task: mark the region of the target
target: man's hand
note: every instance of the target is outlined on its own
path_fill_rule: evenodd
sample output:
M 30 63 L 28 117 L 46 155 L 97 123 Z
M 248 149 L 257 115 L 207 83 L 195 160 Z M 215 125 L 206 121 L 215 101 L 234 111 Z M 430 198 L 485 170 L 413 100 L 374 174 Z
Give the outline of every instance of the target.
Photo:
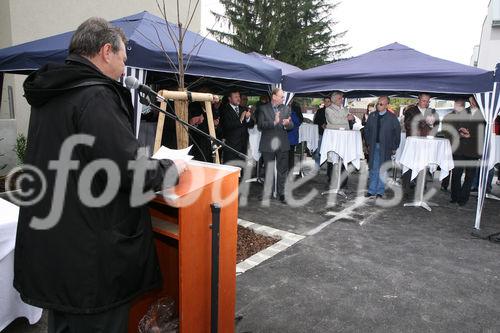
M 202 115 L 198 116 L 196 116 L 191 118 L 190 120 L 189 118 L 189 124 L 192 125 L 196 126 L 197 125 L 201 124 L 204 120 L 204 116 Z
M 460 136 L 460 137 L 465 138 L 469 138 L 471 137 L 470 133 L 468 129 L 462 127 L 458 129 Z
M 353 115 L 349 113 L 347 116 L 347 120 L 349 121 L 353 121 L 355 119 Z
M 279 111 L 275 113 L 275 115 L 274 124 L 277 125 L 279 123 L 280 119 L 280 113 Z
M 179 175 L 183 173 L 187 168 L 187 164 L 185 160 L 173 160 L 174 163 L 177 169 Z
M 283 123 L 282 121 L 283 126 L 287 126 L 289 125 L 291 121 L 291 117 L 286 118 L 288 119 L 283 119 Z
M 249 110 L 245 112 L 245 118 L 248 119 L 250 118 L 252 114 L 250 110 Z
M 218 126 L 219 124 L 219 118 L 215 119 L 214 120 L 214 126 Z

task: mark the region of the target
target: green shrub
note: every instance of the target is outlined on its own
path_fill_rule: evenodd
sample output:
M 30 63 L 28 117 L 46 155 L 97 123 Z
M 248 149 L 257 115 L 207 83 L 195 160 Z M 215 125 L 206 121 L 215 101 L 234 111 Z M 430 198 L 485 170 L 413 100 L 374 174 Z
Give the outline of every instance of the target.
M 23 164 L 24 164 L 25 154 L 26 149 L 27 141 L 26 137 L 22 134 L 19 134 L 16 139 L 16 144 L 14 148 L 14 150 L 20 163 Z

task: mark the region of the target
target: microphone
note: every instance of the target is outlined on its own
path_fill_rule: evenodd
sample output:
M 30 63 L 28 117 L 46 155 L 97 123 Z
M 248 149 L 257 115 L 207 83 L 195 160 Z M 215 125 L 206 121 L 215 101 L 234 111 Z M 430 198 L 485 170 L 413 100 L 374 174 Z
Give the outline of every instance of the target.
M 159 95 L 153 90 L 148 86 L 140 83 L 135 77 L 129 76 L 127 77 L 126 77 L 124 81 L 125 85 L 128 89 L 137 89 L 139 92 L 144 94 L 148 96 L 152 96 L 156 97 L 158 101 L 163 101 L 163 102 L 167 101 L 162 97 L 164 96 Z

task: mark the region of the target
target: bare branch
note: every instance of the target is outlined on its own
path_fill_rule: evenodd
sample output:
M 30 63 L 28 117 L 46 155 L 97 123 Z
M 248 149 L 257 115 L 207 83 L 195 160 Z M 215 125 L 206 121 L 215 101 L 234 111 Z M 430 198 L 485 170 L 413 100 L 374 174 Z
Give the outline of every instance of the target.
M 211 29 L 207 29 L 207 33 L 206 34 L 199 42 L 195 43 L 195 44 L 188 54 L 188 60 L 187 58 L 185 69 L 187 70 L 190 61 L 192 56 L 195 49 L 199 46 L 198 50 L 196 54 L 197 56 L 201 49 L 201 46 L 202 48 L 204 42 L 207 38 L 210 32 L 215 26 L 216 22 L 212 25 Z
M 183 39 L 193 19 L 200 2 L 200 0 L 197 0 L 190 18 L 185 27 L 185 30 L 183 34 Z
M 161 42 L 158 31 L 157 32 L 156 27 L 153 26 L 158 36 L 160 44 L 155 43 L 153 40 L 148 37 L 143 33 L 139 30 L 137 30 L 138 33 L 149 42 L 162 51 L 166 57 L 168 61 L 173 68 L 174 70 L 178 71 L 178 68 L 173 61 L 163 46 L 163 45 Z

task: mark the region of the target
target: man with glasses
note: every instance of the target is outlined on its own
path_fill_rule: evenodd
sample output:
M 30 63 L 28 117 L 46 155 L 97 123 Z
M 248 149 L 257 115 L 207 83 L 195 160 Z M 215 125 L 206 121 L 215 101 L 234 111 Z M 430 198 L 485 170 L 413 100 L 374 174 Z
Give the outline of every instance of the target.
M 392 112 L 388 112 L 387 108 L 390 102 L 389 96 L 380 96 L 376 108 L 377 111 L 369 114 L 365 129 L 365 139 L 369 148 L 369 152 L 370 156 L 369 161 L 369 185 L 366 197 L 373 197 L 371 196 L 383 197 L 385 189 L 385 181 L 386 177 L 385 173 L 381 174 L 380 171 L 381 165 L 385 162 L 391 160 L 391 156 L 394 155 L 400 143 L 400 138 L 401 128 L 397 117 Z

